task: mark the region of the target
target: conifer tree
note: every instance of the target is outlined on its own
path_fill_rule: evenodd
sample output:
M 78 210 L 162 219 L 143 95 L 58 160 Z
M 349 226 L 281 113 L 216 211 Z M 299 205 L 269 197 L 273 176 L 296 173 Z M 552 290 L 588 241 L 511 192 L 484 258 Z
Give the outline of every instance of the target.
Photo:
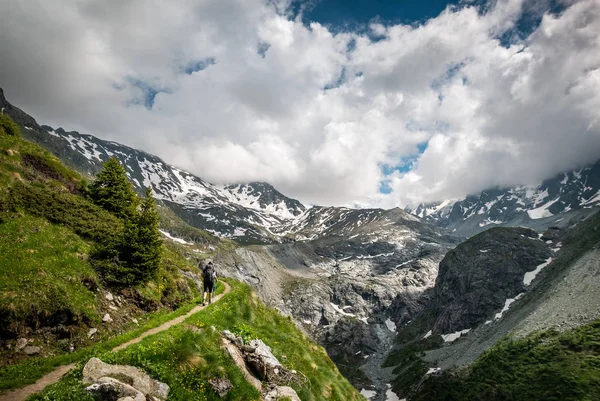
M 126 172 L 116 157 L 111 157 L 104 165 L 102 169 L 97 176 L 95 181 L 89 187 L 89 196 L 94 203 L 108 211 L 122 218 L 130 218 L 135 215 L 138 202 L 138 198 L 131 184 L 127 179 Z
M 135 273 L 139 281 L 145 281 L 152 277 L 158 268 L 161 259 L 162 241 L 159 229 L 159 218 L 157 213 L 151 187 L 147 188 L 145 196 L 141 203 L 141 207 L 136 216 L 134 224 L 127 224 L 126 231 L 126 240 L 128 241 L 126 254 L 126 258 L 131 268 Z

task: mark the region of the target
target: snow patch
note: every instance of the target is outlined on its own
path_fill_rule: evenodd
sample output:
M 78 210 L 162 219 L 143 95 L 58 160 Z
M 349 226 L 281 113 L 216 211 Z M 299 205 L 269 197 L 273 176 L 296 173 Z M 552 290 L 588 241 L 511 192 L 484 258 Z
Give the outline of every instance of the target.
M 330 304 L 334 309 L 337 312 L 345 316 L 355 317 L 355 314 L 348 313 L 343 310 L 343 309 L 339 307 L 340 306 L 333 303 L 331 301 Z
M 527 212 L 530 218 L 534 220 L 537 219 L 545 218 L 553 216 L 553 214 L 547 209 L 552 205 L 560 200 L 560 198 L 557 198 L 541 206 L 534 209 L 528 210 Z
M 362 395 L 369 400 L 377 394 L 376 391 L 371 390 L 361 389 L 360 394 Z
M 385 324 L 390 331 L 392 332 L 396 332 L 396 326 L 395 322 L 394 322 L 388 318 L 385 322 Z
M 400 400 L 398 396 L 391 390 L 391 386 L 388 382 L 387 386 L 388 388 L 386 392 L 386 401 L 406 401 L 406 399 L 404 399 Z
M 174 237 L 169 233 L 165 231 L 161 230 L 159 230 L 164 236 L 170 239 L 175 242 L 182 244 L 190 245 L 194 244 L 192 242 L 188 242 L 182 239 Z
M 446 342 L 452 342 L 456 340 L 462 336 L 463 335 L 468 333 L 471 329 L 469 328 L 470 329 L 466 329 L 452 333 L 448 334 L 443 334 L 441 335 L 445 343 Z
M 552 257 L 549 257 L 545 262 L 537 266 L 536 269 L 530 272 L 525 273 L 524 280 L 523 278 L 523 283 L 528 286 L 532 282 L 542 269 L 549 265 L 552 261 Z
M 425 339 L 431 336 L 432 334 L 432 330 L 429 330 L 423 337 L 423 339 Z
M 436 373 L 442 370 L 440 369 L 442 368 L 436 367 L 432 368 L 428 368 L 430 369 L 426 372 L 426 375 L 428 375 Z
M 509 310 L 510 306 L 517 300 L 521 298 L 524 294 L 525 293 L 520 293 L 514 298 L 510 298 L 505 301 L 505 304 L 503 308 L 500 312 L 495 315 L 494 320 L 498 320 L 501 319 L 504 313 Z

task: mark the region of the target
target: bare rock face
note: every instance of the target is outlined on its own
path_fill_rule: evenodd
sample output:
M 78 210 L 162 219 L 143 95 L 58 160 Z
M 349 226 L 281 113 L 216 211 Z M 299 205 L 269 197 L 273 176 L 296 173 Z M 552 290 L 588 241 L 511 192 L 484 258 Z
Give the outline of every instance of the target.
M 233 386 L 229 379 L 225 378 L 214 378 L 209 380 L 209 382 L 214 390 L 218 393 L 221 398 L 224 398 L 227 394 L 233 387 Z
M 109 393 L 118 387 L 114 380 L 118 378 L 121 382 L 125 382 L 139 392 L 145 396 L 150 396 L 162 401 L 166 400 L 170 389 L 168 385 L 153 379 L 145 373 L 139 369 L 131 366 L 106 364 L 97 358 L 91 358 L 85 366 L 83 370 L 83 384 L 107 385 L 103 387 L 97 387 L 99 393 Z M 126 397 L 132 395 L 123 393 L 119 398 Z M 101 400 L 110 400 L 110 398 L 101 398 Z
M 28 343 L 28 339 L 26 338 L 19 338 L 16 344 L 16 349 L 20 350 L 26 347 Z
M 432 332 L 449 333 L 473 327 L 484 322 L 504 305 L 506 300 L 526 291 L 524 280 L 525 273 L 532 271 L 552 255 L 548 245 L 538 238 L 538 234 L 533 230 L 522 228 L 492 228 L 464 242 L 447 254 L 440 264 L 439 273 L 434 289 L 430 307 L 437 317 Z

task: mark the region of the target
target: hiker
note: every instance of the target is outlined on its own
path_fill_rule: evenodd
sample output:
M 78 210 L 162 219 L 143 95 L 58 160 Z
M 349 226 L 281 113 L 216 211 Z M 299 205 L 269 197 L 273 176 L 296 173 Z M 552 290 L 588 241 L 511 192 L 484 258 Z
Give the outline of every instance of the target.
M 205 299 L 208 291 L 208 303 L 211 304 L 212 300 L 213 292 L 216 292 L 217 274 L 213 265 L 212 261 L 209 261 L 207 265 L 203 269 L 203 282 L 204 286 L 202 304 L 204 307 L 205 303 Z

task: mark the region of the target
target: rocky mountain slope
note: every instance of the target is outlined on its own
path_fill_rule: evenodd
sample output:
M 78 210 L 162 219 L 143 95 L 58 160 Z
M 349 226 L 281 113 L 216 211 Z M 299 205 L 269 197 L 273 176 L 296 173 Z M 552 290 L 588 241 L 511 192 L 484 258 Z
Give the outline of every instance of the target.
M 589 214 L 592 208 L 600 205 L 600 161 L 594 164 L 575 171 L 564 172 L 535 186 L 522 186 L 505 189 L 492 189 L 483 191 L 477 195 L 472 195 L 460 200 L 450 200 L 438 203 L 422 204 L 405 210 L 428 221 L 448 229 L 458 235 L 470 236 L 496 225 L 507 226 L 524 226 L 541 230 L 551 226 L 566 226 L 571 221 L 575 221 Z
M 358 223 L 351 215 L 357 211 L 341 209 L 313 208 L 311 218 L 323 223 L 311 225 L 323 228 L 319 233 L 310 232 L 314 238 L 296 242 L 240 248 L 216 257 L 216 261 L 225 274 L 254 285 L 263 300 L 283 313 L 292 316 L 297 323 L 314 338 L 324 345 L 342 372 L 360 389 L 369 386 L 385 393 L 388 389 L 389 375 L 382 375 L 380 365 L 392 344 L 397 326 L 407 323 L 423 309 L 425 302 L 423 295 L 435 282 L 438 264 L 448 249 L 457 243 L 455 238 L 442 234 L 437 227 L 423 222 L 400 209 L 363 211 Z M 301 229 L 298 235 L 306 238 Z
M 523 228 L 495 228 L 473 237 L 449 252 L 440 264 L 440 271 L 428 303 L 411 323 L 399 329 L 395 348 L 387 362 L 398 376 L 393 383 L 395 391 L 408 398 L 426 377 L 469 364 L 507 335 L 520 337 L 536 331 L 550 328 L 564 330 L 592 322 L 600 317 L 600 292 L 595 278 L 599 273 L 597 247 L 600 242 L 600 215 L 596 213 L 576 225 L 563 230 L 553 228 L 542 235 Z

